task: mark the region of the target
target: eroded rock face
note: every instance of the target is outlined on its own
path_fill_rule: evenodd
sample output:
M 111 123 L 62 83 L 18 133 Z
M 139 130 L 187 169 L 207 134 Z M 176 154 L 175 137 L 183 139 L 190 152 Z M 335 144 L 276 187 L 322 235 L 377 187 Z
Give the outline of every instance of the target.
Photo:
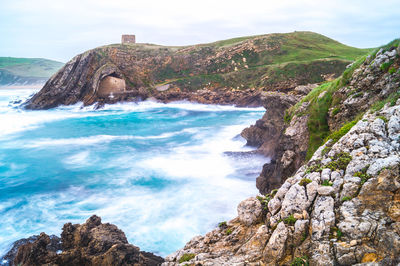
M 96 103 L 100 106 L 106 103 L 114 103 L 120 101 L 140 101 L 150 97 L 166 102 L 181 100 L 188 100 L 202 103 L 225 104 L 234 104 L 240 106 L 262 106 L 260 99 L 260 91 L 289 91 L 301 84 L 322 82 L 327 74 L 337 76 L 344 70 L 349 61 L 330 58 L 330 52 L 321 49 L 321 60 L 292 64 L 288 66 L 270 67 L 274 62 L 275 58 L 286 52 L 287 46 L 292 46 L 292 39 L 300 37 L 311 41 L 302 41 L 302 46 L 317 49 L 316 41 L 324 43 L 333 41 L 309 32 L 296 32 L 285 34 L 272 34 L 250 38 L 228 45 L 209 44 L 179 47 L 169 47 L 145 44 L 117 45 L 104 46 L 86 52 L 75 57 L 64 66 L 60 71 L 50 78 L 41 91 L 26 103 L 26 108 L 33 109 L 47 109 L 62 105 L 67 105 L 83 102 L 85 106 Z M 99 82 L 108 76 L 124 79 L 127 89 L 119 94 L 99 93 Z M 298 89 L 298 93 L 305 93 L 310 88 L 306 86 Z M 249 69 L 260 66 L 264 67 L 256 71 Z
M 273 93 L 263 93 L 264 106 L 267 110 L 263 117 L 252 126 L 243 130 L 241 134 L 247 141 L 247 145 L 257 146 L 259 152 L 271 158 L 270 163 L 265 164 L 260 175 L 257 179 L 256 185 L 261 194 L 265 194 L 280 186 L 284 180 L 293 174 L 304 162 L 308 146 L 308 129 L 307 124 L 308 116 L 297 117 L 293 117 L 289 125 L 284 122 L 285 111 L 299 101 L 305 95 L 299 94 Z M 309 91 L 304 88 L 315 88 L 314 83 L 307 86 L 301 86 L 303 91 Z
M 189 253 L 194 254 L 188 264 L 211 265 L 289 265 L 293 260 L 306 261 L 311 265 L 347 265 L 374 262 L 378 265 L 397 265 L 400 261 L 400 145 L 399 138 L 394 140 L 392 136 L 396 136 L 397 122 L 400 117 L 400 99 L 393 108 L 388 105 L 377 113 L 368 113 L 325 154 L 321 152 L 327 145 L 318 149 L 307 165 L 300 167 L 296 173 L 285 181 L 272 198 L 259 199 L 263 207 L 268 200 L 267 209 L 263 214 L 263 222 L 249 224 L 246 219 L 237 218 L 227 223 L 225 227 L 216 229 L 204 236 L 197 236 L 182 249 L 167 257 L 164 265 L 177 265 L 183 254 Z M 240 213 L 253 212 L 254 204 L 240 203 Z M 372 148 L 378 144 L 380 149 Z
M 146 252 L 141 252 L 139 248 L 129 244 L 124 233 L 114 225 L 108 223 L 102 224 L 100 217 L 92 216 L 83 225 L 68 223 L 64 225 L 61 237 L 61 245 L 55 249 L 50 237 L 43 233 L 32 242 L 21 245 L 11 265 L 102 265 L 160 265 L 164 260 L 162 258 Z

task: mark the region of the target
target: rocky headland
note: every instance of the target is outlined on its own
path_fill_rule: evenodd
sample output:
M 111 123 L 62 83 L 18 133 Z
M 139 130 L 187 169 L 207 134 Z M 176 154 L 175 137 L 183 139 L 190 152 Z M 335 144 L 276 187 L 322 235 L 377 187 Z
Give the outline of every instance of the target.
M 159 265 L 270 265 L 398 265 L 400 261 L 400 53 L 400 40 L 396 40 L 374 51 L 350 64 L 340 77 L 315 85 L 300 86 L 296 82 L 287 90 L 251 90 L 258 94 L 259 101 L 267 110 L 264 116 L 252 126 L 241 132 L 249 145 L 256 146 L 259 152 L 271 157 L 271 162 L 264 166 L 256 183 L 261 195 L 244 200 L 237 208 L 238 216 L 230 221 L 222 221 L 217 228 L 203 236 L 196 236 L 181 249 L 163 259 L 147 253 L 141 253 L 139 249 L 127 243 L 125 235 L 113 225 L 103 224 L 97 216 L 92 217 L 83 225 L 65 224 L 61 238 L 61 246 L 57 238 L 42 234 L 34 239 L 20 241 L 10 252 L 9 258 L 16 265 Z M 71 104 L 82 100 L 87 104 L 101 101 L 93 92 L 87 82 L 99 82 L 104 73 L 117 73 L 112 69 L 98 74 L 97 79 L 87 77 L 98 68 L 82 68 L 82 74 L 73 87 L 67 78 L 79 64 L 70 66 L 70 71 L 60 72 L 50 79 L 44 88 L 27 103 L 27 108 L 49 108 L 62 104 Z M 308 80 L 303 84 L 323 81 Z M 164 93 L 167 89 L 148 96 Z M 193 96 L 200 92 L 188 92 Z M 55 100 L 49 100 L 52 94 Z
M 321 35 L 310 32 L 294 32 L 285 34 L 272 34 L 232 39 L 207 44 L 179 47 L 171 47 L 147 44 L 116 44 L 97 48 L 76 56 L 46 82 L 42 90 L 27 102 L 25 106 L 30 109 L 47 109 L 62 105 L 68 105 L 81 102 L 85 105 L 112 103 L 120 101 L 138 101 L 151 98 L 166 102 L 181 100 L 188 100 L 201 103 L 230 104 L 241 106 L 262 106 L 263 102 L 260 98 L 262 91 L 280 91 L 287 92 L 293 90 L 296 86 L 319 82 L 339 76 L 348 64 L 368 51 L 347 46 Z M 118 86 L 113 86 L 109 80 L 114 80 Z

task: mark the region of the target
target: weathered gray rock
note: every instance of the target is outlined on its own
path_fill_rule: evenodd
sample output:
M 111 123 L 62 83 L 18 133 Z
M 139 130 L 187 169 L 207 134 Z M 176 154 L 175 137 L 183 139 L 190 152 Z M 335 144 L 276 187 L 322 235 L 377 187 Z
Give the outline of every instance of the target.
M 284 254 L 285 249 L 285 245 L 288 235 L 288 230 L 283 222 L 280 222 L 275 230 L 271 236 L 266 247 L 265 248 L 264 253 L 264 257 L 266 261 L 277 261 L 281 259 L 281 258 Z
M 240 222 L 244 224 L 249 226 L 250 225 L 258 223 L 260 221 L 262 212 L 262 208 L 261 204 L 259 200 L 253 197 L 252 197 L 241 202 L 237 207 L 238 215 Z

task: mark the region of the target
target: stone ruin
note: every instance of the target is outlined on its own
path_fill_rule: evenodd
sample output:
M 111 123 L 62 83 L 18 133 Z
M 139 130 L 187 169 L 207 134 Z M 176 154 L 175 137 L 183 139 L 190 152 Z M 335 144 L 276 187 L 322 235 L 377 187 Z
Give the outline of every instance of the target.
M 123 44 L 132 43 L 136 43 L 136 39 L 135 35 L 122 35 L 121 39 L 121 43 Z

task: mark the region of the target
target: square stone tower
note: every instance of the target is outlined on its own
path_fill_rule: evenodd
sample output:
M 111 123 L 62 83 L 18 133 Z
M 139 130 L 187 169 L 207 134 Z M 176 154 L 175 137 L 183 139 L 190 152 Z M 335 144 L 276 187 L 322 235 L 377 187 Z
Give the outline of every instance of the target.
M 121 42 L 123 44 L 130 43 L 134 43 L 136 42 L 135 37 L 135 35 L 122 35 Z

